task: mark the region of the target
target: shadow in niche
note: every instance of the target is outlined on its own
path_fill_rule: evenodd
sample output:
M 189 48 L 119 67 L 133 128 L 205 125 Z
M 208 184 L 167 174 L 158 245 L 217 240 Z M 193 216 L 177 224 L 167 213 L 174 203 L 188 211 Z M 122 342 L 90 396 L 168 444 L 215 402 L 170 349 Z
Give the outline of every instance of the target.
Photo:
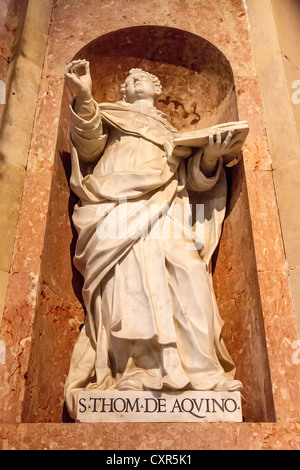
M 150 26 L 141 26 L 115 31 L 99 37 L 81 49 L 74 58 L 84 58 L 90 61 L 93 81 L 93 95 L 98 102 L 114 102 L 121 99 L 119 90 L 130 68 L 135 67 L 150 71 L 159 77 L 164 87 L 157 107 L 169 116 L 170 123 L 181 131 L 189 131 L 223 122 L 238 120 L 234 82 L 231 66 L 221 51 L 204 39 L 191 33 L 173 28 Z M 55 163 L 51 190 L 42 264 L 41 294 L 34 325 L 35 339 L 32 345 L 30 365 L 24 402 L 23 422 L 71 422 L 62 399 L 64 382 L 68 371 L 71 354 L 85 315 L 81 292 L 82 278 L 72 263 L 77 236 L 71 217 L 77 199 L 70 189 L 69 182 L 71 170 L 68 122 L 69 118 L 69 99 L 64 89 L 62 102 Z M 214 257 L 214 282 L 220 313 L 225 322 L 224 341 L 236 365 L 237 376 L 245 385 L 244 395 L 247 401 L 243 409 L 245 421 L 274 421 L 274 411 L 260 300 L 251 224 L 243 162 L 227 171 L 229 187 L 228 209 L 220 243 Z
M 74 209 L 75 205 L 78 203 L 79 199 L 72 191 L 69 183 L 71 175 L 71 156 L 69 152 L 63 151 L 59 153 L 65 173 L 66 179 L 68 183 L 70 191 L 68 206 L 68 211 L 71 229 L 72 231 L 72 240 L 70 244 L 70 259 L 73 260 L 75 254 L 77 238 L 77 232 L 72 220 L 72 216 Z M 72 286 L 75 294 L 77 298 L 81 304 L 83 309 L 85 310 L 84 302 L 82 296 L 83 278 L 72 262 L 72 270 L 73 274 L 72 279 Z
M 70 180 L 72 168 L 71 165 L 71 154 L 65 151 L 61 151 L 60 154 L 61 161 L 63 166 L 67 182 L 69 187 L 70 193 L 68 205 L 68 211 L 69 217 L 72 233 L 72 240 L 70 244 L 70 259 L 73 260 L 75 254 L 77 238 L 77 232 L 72 220 L 72 217 L 75 205 L 78 203 L 79 199 L 73 192 L 70 186 Z M 72 287 L 77 298 L 81 305 L 85 315 L 86 315 L 86 311 L 82 295 L 82 289 L 84 280 L 81 274 L 72 263 Z M 70 417 L 67 407 L 65 402 L 64 402 L 61 419 L 62 423 L 73 423 L 76 421 Z M 79 332 L 83 326 L 83 322 L 79 328 Z
M 227 194 L 226 211 L 225 216 L 224 223 L 226 223 L 226 219 L 229 217 L 231 212 L 234 208 L 238 201 L 241 194 L 241 182 L 239 178 L 236 178 L 237 185 L 235 186 L 233 191 L 232 187 L 233 183 L 234 175 L 237 171 L 237 168 L 243 166 L 243 156 L 240 160 L 234 167 L 229 168 L 225 168 L 226 174 L 227 188 L 228 186 Z M 219 243 L 212 257 L 211 267 L 212 269 L 212 274 L 214 274 L 220 247 Z M 223 223 L 221 235 L 220 239 L 222 239 L 224 230 L 224 225 Z
M 65 402 L 64 402 L 62 414 L 61 421 L 64 423 L 75 423 L 75 420 L 72 418 L 70 416 L 66 406 Z

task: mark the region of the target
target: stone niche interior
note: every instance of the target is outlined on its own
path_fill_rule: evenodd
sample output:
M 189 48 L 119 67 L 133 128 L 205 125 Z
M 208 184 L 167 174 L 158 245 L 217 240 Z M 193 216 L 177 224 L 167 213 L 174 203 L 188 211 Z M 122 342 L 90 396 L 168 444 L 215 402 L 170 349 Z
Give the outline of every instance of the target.
M 234 80 L 231 66 L 221 51 L 203 38 L 179 29 L 154 26 L 141 26 L 118 30 L 99 37 L 82 48 L 73 59 L 84 58 L 90 61 L 93 81 L 93 94 L 98 102 L 113 102 L 122 98 L 119 89 L 131 67 L 142 68 L 158 76 L 163 84 L 163 93 L 156 106 L 168 115 L 171 122 L 180 131 L 191 131 L 219 123 L 238 120 Z M 69 187 L 70 165 L 69 129 L 68 125 L 70 97 L 65 89 L 62 99 L 61 112 L 42 263 L 39 300 L 37 304 L 30 364 L 27 376 L 22 422 L 66 422 L 70 421 L 64 405 L 63 391 L 73 346 L 84 320 L 84 308 L 81 296 L 82 279 L 72 264 L 76 241 L 76 234 L 70 217 L 77 199 Z M 229 190 L 227 214 L 220 243 L 213 260 L 213 277 L 220 313 L 225 322 L 223 337 L 236 365 L 236 377 L 243 382 L 243 414 L 245 422 L 260 422 L 275 421 L 275 417 L 254 249 L 243 160 L 227 170 Z M 197 203 L 197 196 L 193 195 L 193 201 Z

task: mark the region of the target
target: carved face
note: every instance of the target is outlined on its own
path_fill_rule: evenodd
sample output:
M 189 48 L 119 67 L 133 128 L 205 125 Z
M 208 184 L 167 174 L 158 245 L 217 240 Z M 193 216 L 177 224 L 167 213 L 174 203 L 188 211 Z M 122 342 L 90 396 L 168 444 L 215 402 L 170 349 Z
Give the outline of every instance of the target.
M 128 76 L 125 81 L 125 92 L 126 102 L 133 103 L 138 100 L 143 99 L 154 99 L 156 92 L 155 86 L 152 81 L 145 73 L 141 72 L 137 72 Z

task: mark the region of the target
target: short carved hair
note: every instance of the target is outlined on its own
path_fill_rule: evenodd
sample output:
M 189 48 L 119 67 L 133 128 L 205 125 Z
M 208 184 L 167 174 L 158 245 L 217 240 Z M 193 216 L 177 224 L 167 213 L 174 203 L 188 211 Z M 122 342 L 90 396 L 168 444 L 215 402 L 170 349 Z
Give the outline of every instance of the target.
M 162 86 L 160 80 L 155 75 L 151 74 L 150 73 L 138 68 L 132 68 L 129 72 L 128 77 L 137 73 L 142 73 L 146 75 L 151 80 L 154 85 L 155 89 L 155 97 L 157 97 L 161 95 L 162 91 Z M 123 95 L 123 100 L 126 101 L 126 97 L 125 92 L 126 88 L 125 81 L 121 86 L 120 90 Z

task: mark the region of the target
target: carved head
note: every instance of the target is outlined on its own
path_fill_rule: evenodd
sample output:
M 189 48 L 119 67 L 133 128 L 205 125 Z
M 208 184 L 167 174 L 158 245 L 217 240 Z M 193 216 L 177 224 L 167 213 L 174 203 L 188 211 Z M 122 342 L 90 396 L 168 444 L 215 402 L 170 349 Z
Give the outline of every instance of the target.
M 159 79 L 155 76 L 141 69 L 134 68 L 129 71 L 129 74 L 121 87 L 121 91 L 123 95 L 123 100 L 132 103 L 139 99 L 151 98 L 155 99 L 160 95 L 162 91 L 162 87 Z

